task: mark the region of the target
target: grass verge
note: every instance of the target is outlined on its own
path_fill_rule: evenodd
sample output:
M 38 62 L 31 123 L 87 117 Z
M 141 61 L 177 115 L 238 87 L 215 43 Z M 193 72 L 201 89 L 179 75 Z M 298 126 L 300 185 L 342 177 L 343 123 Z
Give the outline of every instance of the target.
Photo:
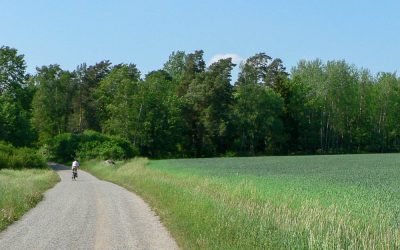
M 397 183 L 400 175 L 400 170 L 397 166 L 400 159 L 400 154 L 386 155 L 292 157 L 270 157 L 214 159 L 197 159 L 154 161 L 150 162 L 146 159 L 137 159 L 112 166 L 93 161 L 84 163 L 82 167 L 100 178 L 116 183 L 141 195 L 157 213 L 183 249 L 396 249 L 400 248 L 399 211 L 400 195 Z
M 10 224 L 18 219 L 31 208 L 35 206 L 43 197 L 43 193 L 48 189 L 54 186 L 59 180 L 59 176 L 53 171 L 49 169 L 22 169 L 18 170 L 8 169 L 0 169 L 0 231 L 4 230 Z

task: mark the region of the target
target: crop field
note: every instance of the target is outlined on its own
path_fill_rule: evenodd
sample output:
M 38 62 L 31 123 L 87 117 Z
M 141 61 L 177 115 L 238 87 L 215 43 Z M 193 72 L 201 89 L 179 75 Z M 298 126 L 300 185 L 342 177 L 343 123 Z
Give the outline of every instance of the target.
M 137 159 L 111 167 L 97 162 L 87 162 L 84 167 L 99 177 L 110 180 L 138 193 L 154 208 L 183 249 L 369 249 L 400 249 L 400 154 L 369 154 L 360 155 L 304 156 L 192 159 L 166 160 L 155 160 Z

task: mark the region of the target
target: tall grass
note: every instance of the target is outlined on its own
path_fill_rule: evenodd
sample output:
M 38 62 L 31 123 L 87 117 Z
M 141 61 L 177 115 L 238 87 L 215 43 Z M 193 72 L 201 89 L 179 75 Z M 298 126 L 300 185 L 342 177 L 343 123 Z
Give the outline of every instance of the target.
M 0 142 L 0 169 L 8 168 L 9 169 L 35 168 L 46 168 L 47 166 L 43 157 L 37 153 L 34 149 L 26 148 L 16 148 L 8 144 Z
M 85 168 L 99 177 L 116 183 L 136 192 L 146 199 L 160 216 L 182 248 L 188 249 L 400 249 L 400 190 L 398 186 L 400 154 L 395 154 L 383 155 L 283 157 L 227 158 L 150 161 L 143 159 L 136 159 L 126 163 L 119 163 L 115 167 L 96 162 L 84 163 Z
M 0 231 L 4 229 L 14 221 L 19 219 L 22 215 L 37 204 L 42 198 L 45 191 L 54 185 L 59 181 L 59 177 L 55 172 L 48 169 L 22 169 L 18 170 L 8 169 L 2 169 L 0 172 Z

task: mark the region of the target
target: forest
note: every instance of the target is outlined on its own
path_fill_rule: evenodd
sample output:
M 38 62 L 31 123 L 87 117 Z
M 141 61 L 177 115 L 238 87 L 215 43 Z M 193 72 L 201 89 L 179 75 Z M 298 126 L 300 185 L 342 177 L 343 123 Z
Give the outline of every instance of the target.
M 258 53 L 240 63 L 237 80 L 232 81 L 232 71 L 235 65 L 229 57 L 207 66 L 201 49 L 190 53 L 182 51 L 173 52 L 162 68 L 143 75 L 134 63 L 114 64 L 107 60 L 101 61 L 93 65 L 81 64 L 73 71 L 64 70 L 57 64 L 38 67 L 35 74 L 27 74 L 25 57 L 14 48 L 3 46 L 0 50 L 0 140 L 15 147 L 29 147 L 38 149 L 43 153 L 67 160 L 73 157 L 90 158 L 126 158 L 138 155 L 153 158 L 171 158 L 270 155 L 400 152 L 400 80 L 395 73 L 381 72 L 373 75 L 368 69 L 359 68 L 342 60 L 322 61 L 318 59 L 310 61 L 300 60 L 296 66 L 288 71 L 280 58 L 272 58 L 265 53 Z

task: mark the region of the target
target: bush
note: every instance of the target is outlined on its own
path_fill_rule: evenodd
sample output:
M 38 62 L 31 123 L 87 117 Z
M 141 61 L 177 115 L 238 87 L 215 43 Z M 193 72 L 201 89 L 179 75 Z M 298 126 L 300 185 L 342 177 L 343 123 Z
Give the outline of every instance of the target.
M 224 157 L 237 157 L 237 153 L 233 151 L 227 151 L 224 155 Z
M 8 154 L 4 152 L 3 153 L 0 149 L 0 169 L 5 168 L 7 168 L 9 160 L 9 154 Z
M 45 159 L 39 155 L 35 150 L 27 148 L 15 148 L 8 144 L 0 143 L 0 169 L 5 168 L 17 169 L 26 168 L 42 168 L 46 167 Z
M 108 136 L 98 132 L 88 130 L 80 134 L 65 133 L 55 137 L 51 143 L 49 148 L 53 159 L 65 162 L 70 160 L 75 157 L 76 157 L 82 160 L 95 159 L 112 159 L 116 160 L 127 159 L 137 155 L 137 152 L 128 141 L 119 137 L 112 136 Z
M 90 141 L 88 142 L 80 143 L 79 148 L 76 149 L 76 157 L 80 159 L 92 159 L 99 158 L 99 149 L 102 143 L 99 141 Z
M 0 142 L 0 152 L 11 154 L 14 149 L 15 148 L 11 145 L 5 142 L 1 141 Z
M 41 168 L 46 167 L 46 164 L 43 158 L 35 150 L 28 148 L 18 148 L 13 152 L 15 152 L 12 156 L 12 161 L 15 167 L 13 168 Z
M 115 145 L 115 141 L 107 141 L 109 142 L 104 142 L 99 149 L 100 155 L 103 159 L 118 159 L 127 158 L 129 157 L 124 157 L 125 152 L 124 152 L 123 148 L 116 144 Z
M 51 143 L 52 145 L 51 149 L 53 157 L 55 155 L 55 159 L 59 160 L 64 161 L 64 162 L 69 160 L 75 156 L 75 151 L 79 144 L 79 140 L 80 140 L 79 136 L 74 134 L 69 133 L 65 133 L 57 136 L 53 139 Z

